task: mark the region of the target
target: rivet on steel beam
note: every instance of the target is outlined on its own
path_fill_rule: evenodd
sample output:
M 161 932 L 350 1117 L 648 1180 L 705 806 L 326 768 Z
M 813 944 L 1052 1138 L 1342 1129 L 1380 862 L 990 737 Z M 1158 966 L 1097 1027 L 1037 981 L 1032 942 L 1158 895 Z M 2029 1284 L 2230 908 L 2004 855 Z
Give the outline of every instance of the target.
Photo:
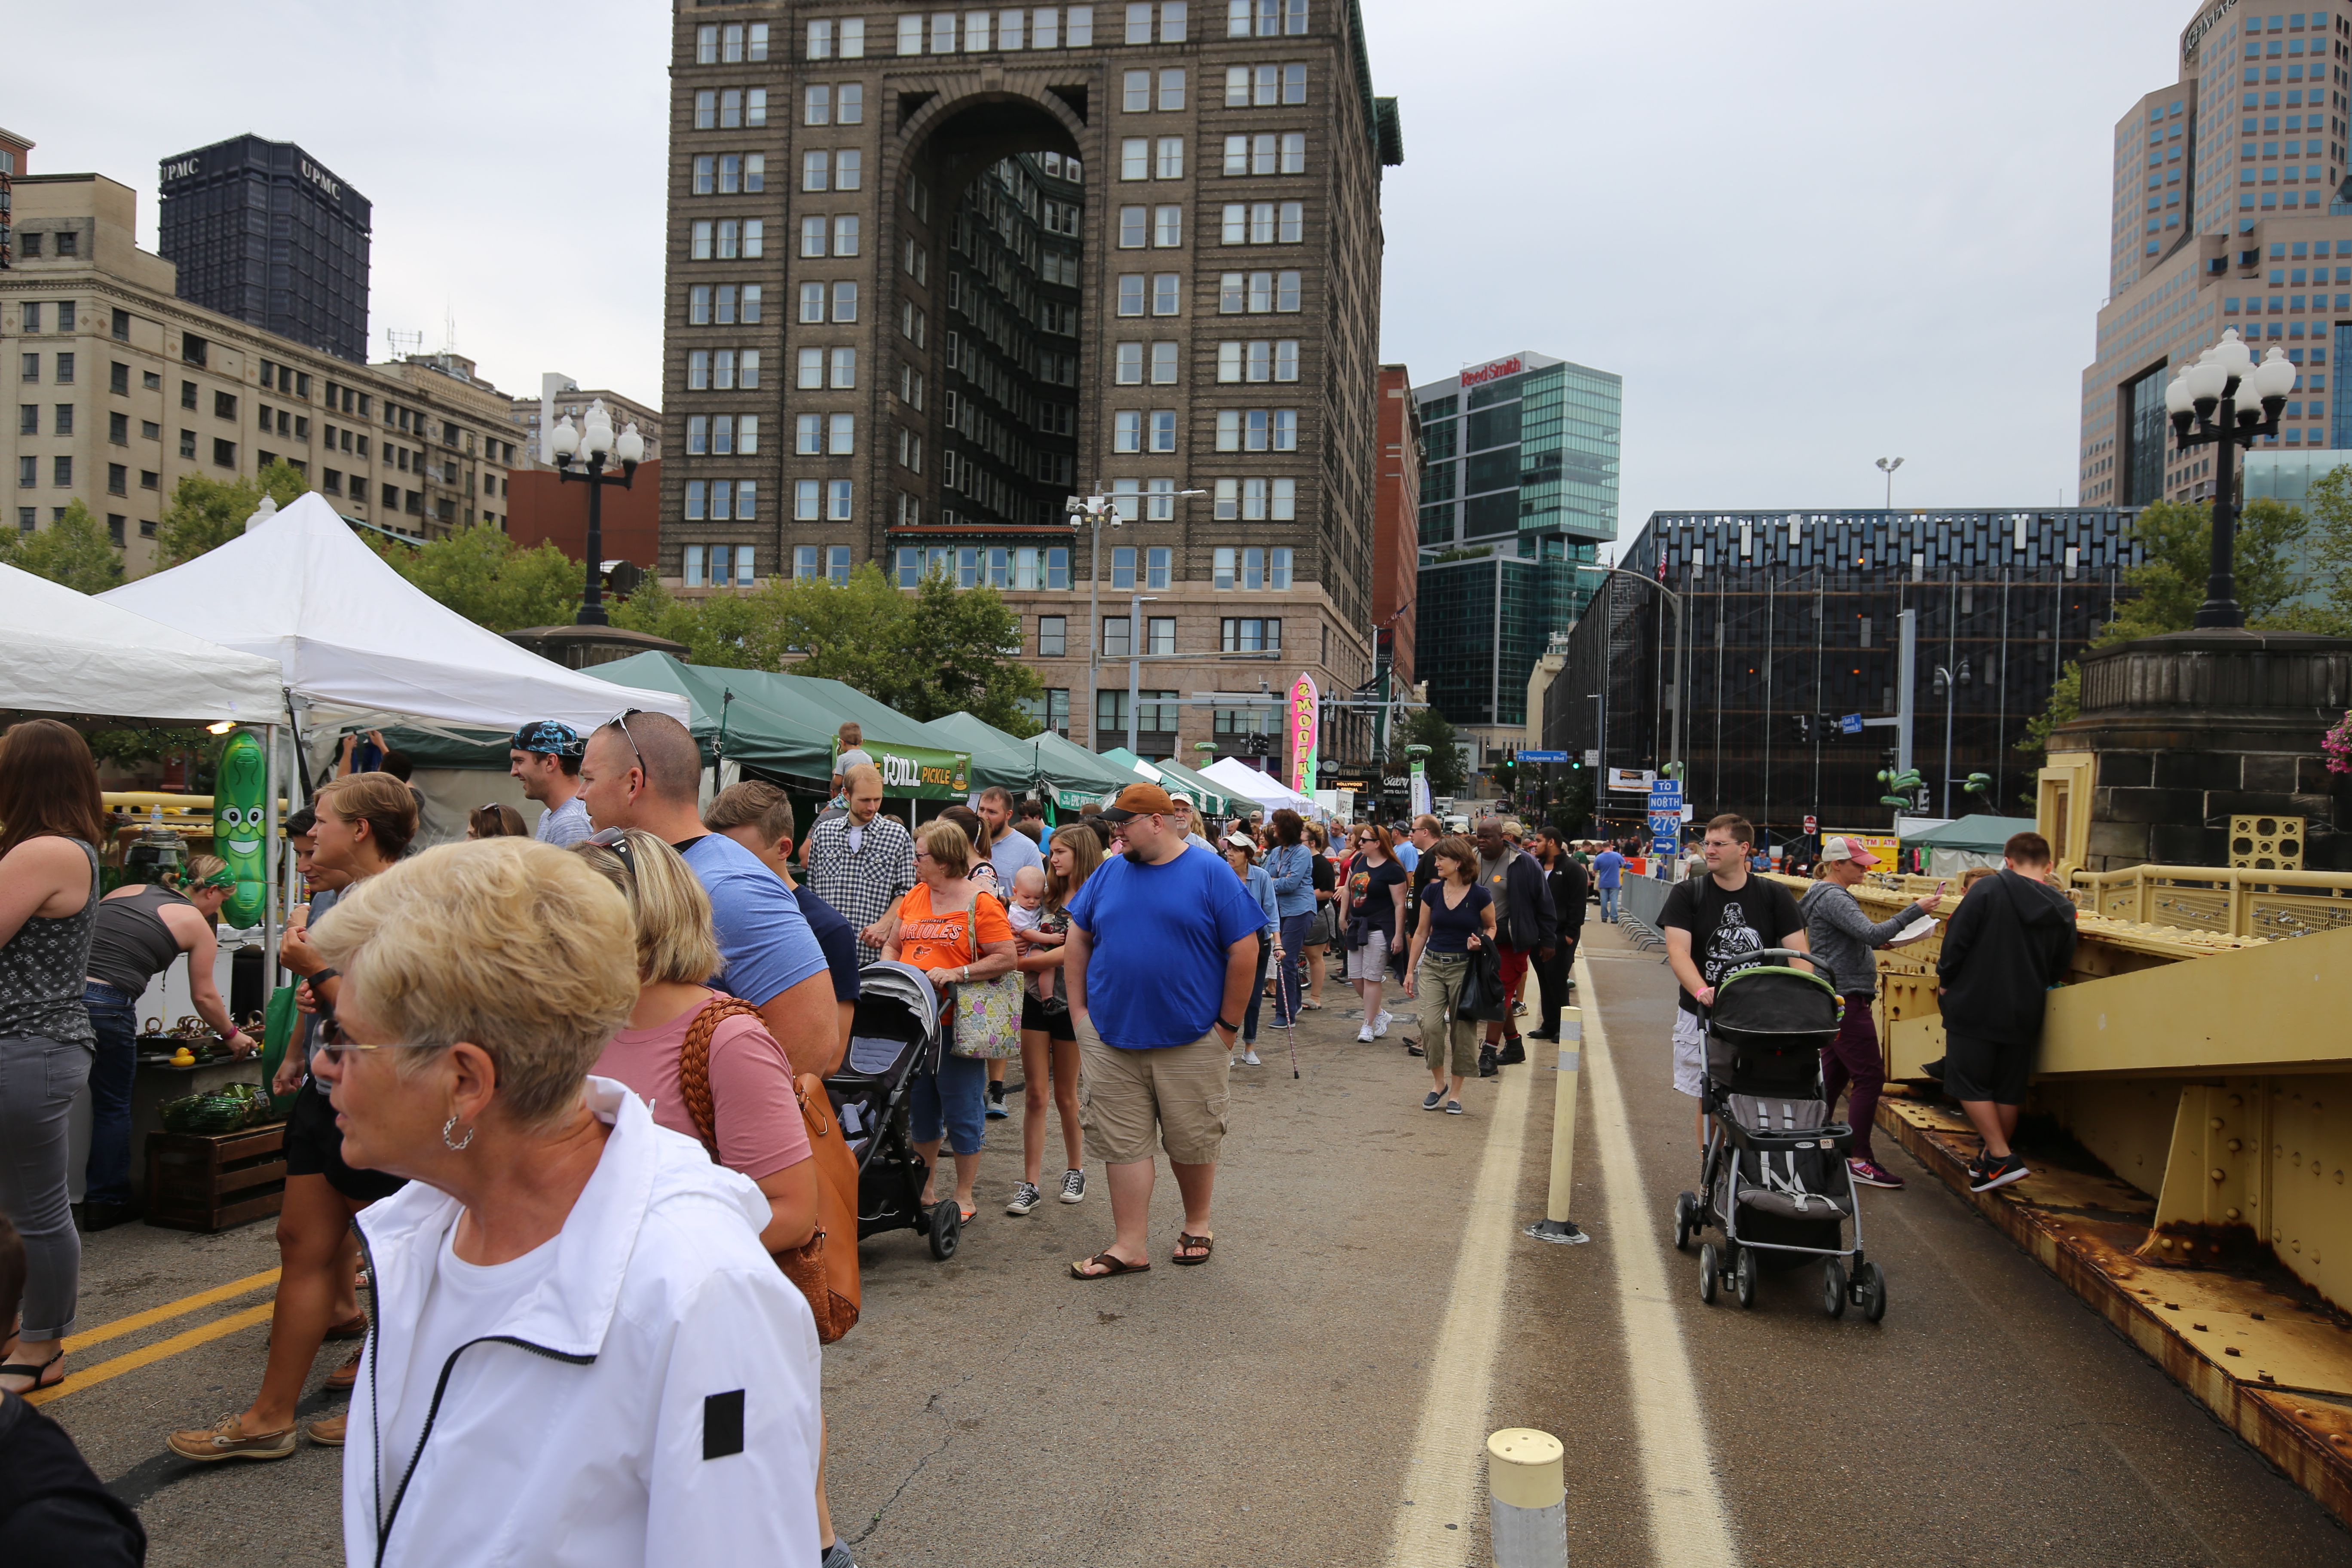
M 2231 1222 L 2235 1222 L 2241 1219 L 2242 1215 L 2240 1210 L 2234 1207 L 2225 1209 L 2225 1219 Z
M 2210 1179 L 2218 1183 L 2225 1180 L 2227 1173 L 2221 1167 L 2215 1167 L 2210 1172 Z

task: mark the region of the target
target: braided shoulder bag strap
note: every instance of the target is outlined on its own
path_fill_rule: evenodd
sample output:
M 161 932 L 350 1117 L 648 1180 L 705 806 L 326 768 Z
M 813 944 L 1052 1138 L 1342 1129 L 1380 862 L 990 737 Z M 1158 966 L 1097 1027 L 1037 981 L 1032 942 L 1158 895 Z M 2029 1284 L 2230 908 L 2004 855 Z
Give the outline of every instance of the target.
M 729 1016 L 742 1016 L 759 1019 L 757 1008 L 739 998 L 719 995 L 707 1002 L 689 1026 L 680 1049 L 678 1067 L 681 1095 L 698 1135 L 716 1163 L 719 1159 L 715 1122 L 715 1106 L 709 1081 L 709 1052 L 716 1027 Z

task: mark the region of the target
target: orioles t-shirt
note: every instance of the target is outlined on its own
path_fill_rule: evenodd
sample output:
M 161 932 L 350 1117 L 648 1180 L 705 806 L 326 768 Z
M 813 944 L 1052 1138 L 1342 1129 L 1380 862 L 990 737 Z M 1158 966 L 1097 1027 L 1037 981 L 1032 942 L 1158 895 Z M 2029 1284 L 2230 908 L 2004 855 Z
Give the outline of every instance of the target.
M 1793 898 L 1782 885 L 1749 875 L 1738 890 L 1726 890 L 1708 874 L 1679 881 L 1669 892 L 1660 920 L 1661 927 L 1682 929 L 1691 933 L 1692 956 L 1708 987 L 1717 986 L 1733 972 L 1757 962 L 1752 955 L 1763 949 L 1784 946 L 1788 937 L 1804 931 L 1804 921 Z M 1685 988 L 1677 994 L 1681 1008 L 1696 1016 L 1698 1002 Z
M 1013 942 L 1013 931 L 1001 901 L 975 886 L 971 912 L 954 910 L 933 912 L 929 885 L 919 881 L 902 901 L 897 939 L 900 961 L 928 971 L 975 963 L 980 954 L 971 940 L 975 928 L 979 944 Z

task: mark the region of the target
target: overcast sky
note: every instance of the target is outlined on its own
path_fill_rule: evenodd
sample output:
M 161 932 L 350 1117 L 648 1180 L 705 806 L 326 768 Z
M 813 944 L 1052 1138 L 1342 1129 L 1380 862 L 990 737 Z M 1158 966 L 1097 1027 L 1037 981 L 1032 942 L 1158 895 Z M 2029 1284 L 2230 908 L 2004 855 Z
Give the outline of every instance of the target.
M 1924 506 L 2073 503 L 2080 376 L 2105 289 L 2112 125 L 2141 94 L 2172 81 L 2188 0 L 1983 0 L 1968 7 L 1717 0 L 1605 5 L 1577 0 L 1363 0 L 1376 91 L 1400 98 L 1406 163 L 1386 172 L 1383 354 L 1422 381 L 1525 348 L 1620 373 L 1626 381 L 1621 538 L 1660 509 L 1878 505 L 1884 493 L 1874 458 L 1903 455 L 1895 501 Z M 374 202 L 371 355 L 383 357 L 389 328 L 454 342 L 504 389 L 531 391 L 543 369 L 657 402 L 667 7 L 600 0 L 545 8 L 417 0 L 394 7 L 221 0 L 204 7 L 131 1 L 28 6 L 8 23 L 14 72 L 0 123 L 36 141 L 35 172 L 99 170 L 140 190 L 143 242 L 153 245 L 155 167 L 163 157 L 246 132 L 298 142 Z

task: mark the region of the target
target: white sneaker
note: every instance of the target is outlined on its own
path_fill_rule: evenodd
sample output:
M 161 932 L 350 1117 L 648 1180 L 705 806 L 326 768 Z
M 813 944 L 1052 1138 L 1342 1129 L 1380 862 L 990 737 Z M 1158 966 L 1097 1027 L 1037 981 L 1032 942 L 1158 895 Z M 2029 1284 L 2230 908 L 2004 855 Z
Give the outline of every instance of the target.
M 1392 1020 L 1392 1015 L 1384 1009 L 1378 1016 L 1374 1023 L 1373 1031 L 1375 1037 L 1384 1037 L 1388 1030 Z
M 1253 1047 L 1244 1047 L 1239 1059 L 1240 1065 L 1254 1067 L 1262 1066 L 1261 1058 Z
M 1360 1043 L 1369 1043 L 1375 1039 L 1375 1031 L 1371 1021 L 1367 1021 L 1360 1029 L 1357 1038 Z

